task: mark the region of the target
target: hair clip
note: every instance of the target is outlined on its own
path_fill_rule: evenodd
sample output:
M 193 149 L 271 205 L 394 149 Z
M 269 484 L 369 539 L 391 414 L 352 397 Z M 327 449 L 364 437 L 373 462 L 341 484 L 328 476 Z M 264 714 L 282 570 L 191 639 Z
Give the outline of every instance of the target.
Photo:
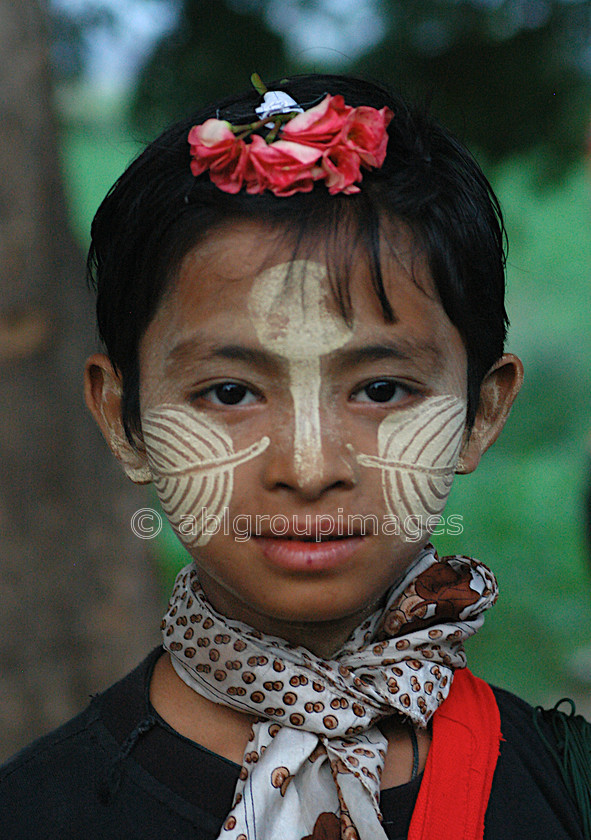
M 255 109 L 261 120 L 265 120 L 269 118 L 282 114 L 303 113 L 304 109 L 296 103 L 294 99 L 286 93 L 281 91 L 267 91 L 264 95 L 262 104 Z M 265 127 L 274 128 L 274 122 L 266 122 Z

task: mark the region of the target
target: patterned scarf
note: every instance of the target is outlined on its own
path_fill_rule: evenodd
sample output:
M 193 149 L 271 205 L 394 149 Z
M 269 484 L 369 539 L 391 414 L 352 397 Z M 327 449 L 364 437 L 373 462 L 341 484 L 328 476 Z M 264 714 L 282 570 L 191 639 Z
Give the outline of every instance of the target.
M 483 613 L 494 604 L 497 594 L 496 579 L 482 563 L 459 555 L 440 559 L 431 545 L 426 547 L 404 577 L 388 593 L 385 606 L 356 628 L 342 649 L 330 660 L 322 660 L 304 648 L 292 646 L 279 638 L 267 636 L 240 622 L 226 619 L 210 606 L 198 582 L 197 570 L 192 563 L 179 573 L 162 627 L 165 648 L 170 652 L 175 671 L 187 685 L 210 700 L 257 716 L 235 793 L 233 805 L 218 840 L 340 840 L 385 840 L 379 807 L 380 779 L 388 743 L 376 723 L 397 712 L 424 728 L 449 691 L 454 669 L 466 667 L 463 642 L 483 624 Z

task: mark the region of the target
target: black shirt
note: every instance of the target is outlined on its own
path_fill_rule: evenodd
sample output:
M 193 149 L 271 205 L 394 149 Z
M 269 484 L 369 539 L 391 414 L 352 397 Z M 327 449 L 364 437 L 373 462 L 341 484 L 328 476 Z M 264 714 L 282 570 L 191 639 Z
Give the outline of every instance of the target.
M 176 733 L 155 711 L 149 702 L 149 685 L 153 668 L 162 650 L 157 648 L 136 670 L 92 701 L 88 708 L 73 720 L 23 750 L 0 769 L 0 837 L 15 840 L 93 840 L 99 838 L 117 840 L 166 840 L 170 839 L 215 840 L 230 809 L 240 767 Z M 583 840 L 580 817 L 562 781 L 555 761 L 534 728 L 532 708 L 510 693 L 493 688 L 501 716 L 502 744 L 485 821 L 485 840 Z M 382 791 L 381 804 L 385 830 L 390 840 L 406 838 L 421 780 L 420 776 L 408 784 Z

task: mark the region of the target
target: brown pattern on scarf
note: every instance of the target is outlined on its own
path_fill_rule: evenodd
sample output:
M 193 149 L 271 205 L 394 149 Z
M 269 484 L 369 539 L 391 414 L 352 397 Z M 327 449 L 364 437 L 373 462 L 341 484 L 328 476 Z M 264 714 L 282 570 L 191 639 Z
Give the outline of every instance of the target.
M 324 812 L 319 815 L 314 826 L 313 833 L 302 838 L 302 840 L 341 840 L 340 820 L 336 814 L 329 812 Z
M 407 633 L 428 628 L 436 624 L 459 620 L 464 610 L 491 594 L 488 588 L 482 594 L 471 588 L 472 578 L 470 566 L 454 566 L 443 563 L 438 563 L 426 569 L 412 581 L 402 594 L 397 604 L 385 617 L 383 623 L 383 636 L 395 636 L 402 630 Z M 430 637 L 435 640 L 441 636 L 441 632 L 437 631 Z M 471 558 L 462 558 L 469 562 Z

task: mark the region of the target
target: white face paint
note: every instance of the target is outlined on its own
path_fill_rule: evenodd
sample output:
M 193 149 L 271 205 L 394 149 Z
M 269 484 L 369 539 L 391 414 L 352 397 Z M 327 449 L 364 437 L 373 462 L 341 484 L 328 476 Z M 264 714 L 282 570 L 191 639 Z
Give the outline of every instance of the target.
M 261 345 L 287 361 L 294 409 L 294 463 L 298 479 L 303 482 L 322 473 L 323 463 L 320 405 L 321 380 L 320 358 L 344 345 L 351 338 L 352 333 L 340 316 L 329 309 L 330 291 L 327 282 L 327 269 L 323 264 L 301 260 L 275 266 L 261 273 L 255 280 L 249 296 L 249 312 Z
M 357 460 L 362 466 L 381 468 L 384 499 L 388 513 L 403 522 L 406 517 L 415 517 L 415 522 L 425 526 L 426 518 L 440 514 L 444 507 L 452 485 L 454 473 L 461 447 L 466 416 L 466 402 L 454 396 L 443 395 L 424 399 L 420 404 L 407 410 L 395 411 L 385 417 L 378 429 L 378 457 L 359 453 Z
M 211 533 L 203 532 L 204 510 L 210 516 L 220 518 L 230 501 L 233 488 L 234 469 L 240 464 L 250 460 L 264 451 L 269 444 L 269 438 L 265 437 L 245 449 L 235 452 L 232 441 L 223 424 L 193 409 L 178 405 L 163 404 L 146 412 L 142 419 L 143 434 L 154 483 L 162 505 L 173 527 L 182 532 L 183 540 L 187 545 L 205 545 L 211 537 Z M 191 529 L 183 526 L 189 516 Z
M 133 449 L 126 436 L 121 419 L 113 423 L 112 419 L 112 413 L 107 410 L 108 403 L 111 398 L 121 401 L 122 391 L 121 386 L 108 380 L 104 384 L 100 406 L 100 411 L 104 422 L 104 426 L 108 431 L 108 442 L 111 450 L 121 465 L 129 479 L 137 484 L 146 484 L 152 482 L 152 477 L 149 466 L 140 454 Z

